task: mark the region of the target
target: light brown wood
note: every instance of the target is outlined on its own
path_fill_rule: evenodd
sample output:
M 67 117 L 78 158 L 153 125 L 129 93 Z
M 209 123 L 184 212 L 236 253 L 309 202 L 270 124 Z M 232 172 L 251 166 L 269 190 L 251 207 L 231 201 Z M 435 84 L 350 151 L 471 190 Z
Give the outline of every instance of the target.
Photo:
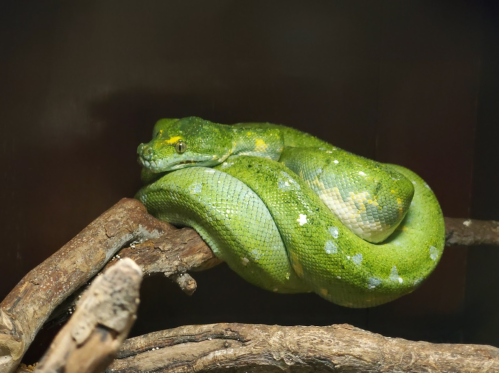
M 68 373 L 96 373 L 104 371 L 114 358 L 121 344 L 128 334 L 136 318 L 136 313 L 139 302 L 139 292 L 142 279 L 142 270 L 130 259 L 124 259 L 105 271 L 103 275 L 96 278 L 77 304 L 75 312 L 69 321 L 56 336 L 49 349 L 36 368 L 34 373 L 49 373 L 61 371 Z
M 211 325 L 189 326 L 154 333 L 126 340 L 117 358 L 109 367 L 108 372 L 119 373 L 128 373 L 142 371 L 159 371 L 164 373 L 183 372 L 196 372 L 203 373 L 227 371 L 232 372 L 349 372 L 404 372 L 408 373 L 437 372 L 470 373 L 499 372 L 499 349 L 490 346 L 449 344 L 435 344 L 424 342 L 415 342 L 397 338 L 389 338 L 344 324 L 322 327 L 306 326 L 279 326 L 232 324 L 215 324 Z

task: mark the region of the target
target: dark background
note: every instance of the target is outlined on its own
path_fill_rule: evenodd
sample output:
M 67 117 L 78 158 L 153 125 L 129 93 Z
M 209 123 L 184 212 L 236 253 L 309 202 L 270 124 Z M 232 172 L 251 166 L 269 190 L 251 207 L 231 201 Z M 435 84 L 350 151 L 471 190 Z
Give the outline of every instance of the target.
M 148 141 L 153 123 L 161 117 L 200 116 L 216 122 L 269 121 L 303 129 L 352 152 L 382 161 L 401 164 L 419 173 L 434 189 L 446 216 L 499 220 L 498 174 L 499 96 L 499 8 L 494 1 L 339 1 L 172 1 L 0 1 L 0 227 L 1 237 L 0 276 L 0 300 L 26 274 L 122 197 L 131 197 L 140 185 L 135 149 L 140 142 Z M 322 325 L 344 322 L 389 336 L 444 342 L 484 343 L 499 346 L 498 249 L 484 247 L 467 249 L 456 247 L 447 249 L 436 271 L 417 292 L 389 304 L 368 310 L 352 310 L 333 305 L 314 295 L 276 295 L 251 287 L 224 266 L 195 275 L 200 288 L 190 299 L 163 277 L 148 278 L 144 283 L 139 318 L 133 330 L 134 335 L 185 324 L 231 321 L 252 323 Z M 52 331 L 47 330 L 35 342 L 26 359 L 30 363 L 43 350 Z

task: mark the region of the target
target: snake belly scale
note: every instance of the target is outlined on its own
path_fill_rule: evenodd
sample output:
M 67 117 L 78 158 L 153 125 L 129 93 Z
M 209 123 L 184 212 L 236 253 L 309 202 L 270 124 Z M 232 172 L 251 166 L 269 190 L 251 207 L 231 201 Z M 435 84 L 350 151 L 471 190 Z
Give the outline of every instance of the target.
M 414 291 L 436 266 L 443 253 L 445 228 L 441 209 L 435 196 L 427 184 L 418 175 L 400 166 L 379 163 L 347 152 L 305 133 L 283 126 L 264 123 L 245 123 L 231 126 L 213 123 L 196 117 L 178 119 L 161 119 L 154 127 L 152 141 L 137 148 L 145 186 L 135 195 L 155 217 L 177 225 L 193 227 L 208 244 L 215 254 L 246 280 L 264 289 L 282 293 L 314 292 L 331 302 L 348 307 L 369 307 L 382 304 Z

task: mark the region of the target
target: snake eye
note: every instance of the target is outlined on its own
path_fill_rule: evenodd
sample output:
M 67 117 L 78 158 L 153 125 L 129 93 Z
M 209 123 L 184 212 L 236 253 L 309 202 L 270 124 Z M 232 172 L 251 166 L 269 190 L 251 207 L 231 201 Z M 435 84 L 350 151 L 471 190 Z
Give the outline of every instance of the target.
M 187 148 L 187 147 L 186 143 L 182 140 L 178 140 L 175 144 L 175 149 L 178 154 L 181 154 L 185 152 Z

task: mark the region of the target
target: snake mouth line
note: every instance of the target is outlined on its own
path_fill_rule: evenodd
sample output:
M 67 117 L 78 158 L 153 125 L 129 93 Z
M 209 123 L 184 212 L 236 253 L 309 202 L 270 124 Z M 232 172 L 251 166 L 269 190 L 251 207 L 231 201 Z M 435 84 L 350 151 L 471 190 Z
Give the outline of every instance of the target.
M 153 171 L 154 172 L 163 172 L 165 171 L 163 166 L 164 166 L 163 162 L 159 161 L 153 161 L 155 160 L 149 161 L 144 159 L 140 157 L 139 156 L 138 162 L 143 166 Z M 185 161 L 179 162 L 172 166 L 168 166 L 173 169 L 174 169 L 180 166 L 193 164 L 197 163 L 199 163 L 193 160 L 187 160 Z

